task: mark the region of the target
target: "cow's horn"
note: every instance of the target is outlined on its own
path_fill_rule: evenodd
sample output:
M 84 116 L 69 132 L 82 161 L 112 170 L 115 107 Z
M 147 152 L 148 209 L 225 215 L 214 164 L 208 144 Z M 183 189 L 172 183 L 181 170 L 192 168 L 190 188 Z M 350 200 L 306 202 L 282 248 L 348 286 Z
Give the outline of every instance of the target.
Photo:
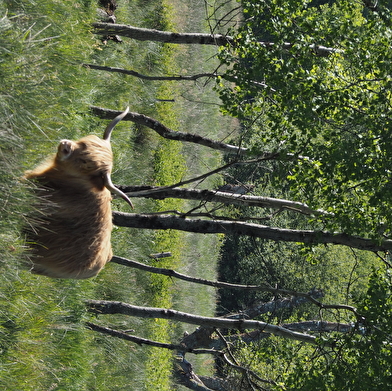
M 134 208 L 134 207 L 131 201 L 127 196 L 126 194 L 125 194 L 120 190 L 114 186 L 111 180 L 110 174 L 104 174 L 104 184 L 105 186 L 108 190 L 124 199 L 132 208 L 133 210 Z
M 110 139 L 111 133 L 113 129 L 117 124 L 119 122 L 126 116 L 129 111 L 129 107 L 127 107 L 124 112 L 114 118 L 112 122 L 108 125 L 104 132 L 103 139 L 109 141 L 110 143 Z

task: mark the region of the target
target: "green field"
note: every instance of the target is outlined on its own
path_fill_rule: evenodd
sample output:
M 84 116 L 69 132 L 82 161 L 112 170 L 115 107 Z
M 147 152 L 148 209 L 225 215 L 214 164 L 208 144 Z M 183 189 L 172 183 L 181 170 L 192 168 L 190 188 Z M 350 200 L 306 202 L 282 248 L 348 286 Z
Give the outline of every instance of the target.
M 55 151 L 58 140 L 92 134 L 102 135 L 106 122 L 93 117 L 89 110 L 90 104 L 119 110 L 129 105 L 131 110 L 154 117 L 174 129 L 204 133 L 213 136 L 217 130 L 204 120 L 198 121 L 194 113 L 204 119 L 206 113 L 218 123 L 218 108 L 194 102 L 217 100 L 210 88 L 199 85 L 191 93 L 189 84 L 142 81 L 128 76 L 87 69 L 81 65 L 87 63 L 133 69 L 145 74 L 160 75 L 207 70 L 214 67 L 213 59 L 206 65 L 199 53 L 191 49 L 125 40 L 121 44 L 109 41 L 106 45 L 92 33 L 91 23 L 97 20 L 95 1 L 81 0 L 76 2 L 23 0 L 19 1 L 1 1 L 0 40 L 1 52 L 0 73 L 2 82 L 0 107 L 2 115 L 1 142 L 1 216 L 0 339 L 1 351 L 0 388 L 10 390 L 118 390 L 123 389 L 170 390 L 171 353 L 132 345 L 123 341 L 101 336 L 86 329 L 85 322 L 89 320 L 122 330 L 134 329 L 136 335 L 164 342 L 178 339 L 184 330 L 180 327 L 170 327 L 166 321 L 155 322 L 112 316 L 93 319 L 85 310 L 85 299 L 123 300 L 134 304 L 177 308 L 185 311 L 192 309 L 204 315 L 214 314 L 214 292 L 171 281 L 166 277 L 152 275 L 110 263 L 98 277 L 87 281 L 63 281 L 32 275 L 24 263 L 25 251 L 20 230 L 25 222 L 29 201 L 28 185 L 19 179 L 24 171 Z M 183 148 L 181 144 L 164 140 L 146 128 L 122 122 L 116 128 L 112 141 L 115 158 L 113 181 L 118 184 L 169 184 L 217 163 L 219 156 L 199 150 Z M 144 231 L 115 228 L 112 239 L 115 255 L 158 265 L 148 254 L 170 250 L 172 257 L 158 261 L 159 266 L 175 268 L 208 278 L 214 278 L 215 269 L 211 264 L 211 251 L 216 254 L 217 237 L 202 239 L 187 233 Z M 116 12 L 118 23 L 163 29 L 192 28 L 202 32 L 206 27 L 204 9 L 196 3 L 188 6 L 197 10 L 191 22 L 176 13 L 176 2 L 139 2 L 122 0 Z M 181 209 L 183 201 L 150 201 L 134 199 L 136 212 Z M 126 203 L 115 199 L 113 209 L 128 211 Z M 211 49 L 203 49 L 203 57 L 211 57 Z M 186 165 L 187 158 L 193 162 L 188 173 Z M 175 102 L 161 102 L 164 98 Z

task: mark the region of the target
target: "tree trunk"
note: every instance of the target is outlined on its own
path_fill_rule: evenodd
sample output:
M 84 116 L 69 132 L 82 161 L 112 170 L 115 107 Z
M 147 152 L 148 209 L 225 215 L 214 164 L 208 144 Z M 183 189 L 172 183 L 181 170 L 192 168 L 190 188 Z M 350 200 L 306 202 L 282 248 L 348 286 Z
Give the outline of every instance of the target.
M 388 251 L 392 250 L 392 240 L 383 240 L 379 242 L 369 239 L 342 233 L 336 233 L 324 231 L 299 230 L 283 229 L 256 224 L 236 221 L 187 219 L 182 217 L 157 215 L 153 214 L 134 214 L 117 212 L 113 212 L 114 224 L 118 226 L 145 229 L 174 229 L 183 231 L 207 234 L 213 234 L 217 233 L 245 235 L 255 237 L 276 241 L 291 242 L 297 242 L 309 245 L 322 244 L 331 244 L 342 245 L 362 250 L 366 250 L 375 252 L 380 251 Z
M 181 188 L 173 188 L 150 186 L 116 186 L 130 197 L 140 197 L 157 199 L 174 198 L 193 200 L 199 200 L 205 202 L 215 202 L 232 205 L 278 209 L 283 209 L 308 215 L 327 215 L 328 213 L 322 210 L 316 210 L 303 203 L 294 201 L 269 197 L 245 195 L 213 190 L 205 190 Z
M 225 153 L 236 154 L 243 154 L 247 152 L 247 149 L 213 140 L 194 134 L 174 131 L 160 123 L 159 121 L 139 113 L 129 112 L 123 119 L 123 121 L 130 121 L 150 128 L 155 131 L 161 136 L 167 139 L 185 142 L 190 142 L 205 146 Z M 102 119 L 114 119 L 121 111 L 112 110 L 94 106 L 91 106 L 92 113 Z
M 230 36 L 218 34 L 183 33 L 168 32 L 152 29 L 139 28 L 134 26 L 108 23 L 92 23 L 96 34 L 111 35 L 117 35 L 143 41 L 151 41 L 176 44 L 197 44 L 222 46 L 228 45 L 236 46 L 236 40 Z M 341 50 L 313 44 L 309 45 L 309 49 L 318 56 L 322 56 L 325 57 L 337 52 L 341 52 Z M 260 40 L 259 44 L 267 49 L 276 45 L 272 42 L 261 42 Z M 289 42 L 282 43 L 282 48 L 286 50 L 291 49 L 293 45 Z
M 241 330 L 250 329 L 256 329 L 279 336 L 313 344 L 317 343 L 315 337 L 305 334 L 292 331 L 279 326 L 269 324 L 261 321 L 238 319 L 231 319 L 208 317 L 198 316 L 193 314 L 162 308 L 155 308 L 135 306 L 125 303 L 113 301 L 95 300 L 90 300 L 86 302 L 91 312 L 98 314 L 121 314 L 138 317 L 147 318 L 159 318 L 171 320 L 208 327 L 235 329 Z
M 142 41 L 153 41 L 165 43 L 182 44 L 197 44 L 222 46 L 228 44 L 233 44 L 234 42 L 233 37 L 217 34 L 184 33 L 178 33 L 162 31 L 151 29 L 140 28 L 128 25 L 105 23 L 93 23 L 93 27 L 95 28 L 95 33 L 107 35 L 118 35 Z

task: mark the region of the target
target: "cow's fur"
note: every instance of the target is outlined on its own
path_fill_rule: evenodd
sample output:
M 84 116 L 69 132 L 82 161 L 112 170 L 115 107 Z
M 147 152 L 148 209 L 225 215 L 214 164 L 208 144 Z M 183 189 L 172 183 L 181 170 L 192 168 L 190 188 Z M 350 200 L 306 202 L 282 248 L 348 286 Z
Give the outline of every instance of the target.
M 105 140 L 92 135 L 83 138 L 77 141 L 63 140 L 59 144 L 57 154 L 33 170 L 25 172 L 25 177 L 35 182 L 38 203 L 36 207 L 36 212 L 27 231 L 27 243 L 31 250 L 32 272 L 56 278 L 68 278 L 83 279 L 95 276 L 112 257 L 111 240 L 112 221 L 111 206 L 111 194 L 107 187 L 111 184 L 110 175 L 112 168 L 112 153 L 109 138 L 105 131 Z M 113 127 L 122 118 L 112 121 Z M 120 194 L 125 199 L 126 195 Z

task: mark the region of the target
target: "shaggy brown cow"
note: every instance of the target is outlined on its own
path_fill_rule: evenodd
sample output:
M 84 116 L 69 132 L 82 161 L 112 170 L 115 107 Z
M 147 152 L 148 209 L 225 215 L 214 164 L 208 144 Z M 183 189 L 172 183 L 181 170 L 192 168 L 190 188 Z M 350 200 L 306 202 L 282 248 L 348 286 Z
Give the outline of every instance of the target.
M 128 109 L 115 118 L 105 130 L 103 140 L 92 134 L 77 141 L 63 140 L 59 144 L 57 154 L 33 170 L 25 172 L 25 178 L 33 180 L 36 184 L 36 191 L 38 202 L 34 216 L 26 233 L 28 245 L 31 251 L 32 271 L 49 277 L 83 279 L 95 276 L 112 257 L 111 240 L 112 220 L 110 191 L 121 196 L 133 207 L 128 197 L 113 185 L 110 177 L 113 159 L 110 143 L 110 134 L 115 125 L 127 115 Z

